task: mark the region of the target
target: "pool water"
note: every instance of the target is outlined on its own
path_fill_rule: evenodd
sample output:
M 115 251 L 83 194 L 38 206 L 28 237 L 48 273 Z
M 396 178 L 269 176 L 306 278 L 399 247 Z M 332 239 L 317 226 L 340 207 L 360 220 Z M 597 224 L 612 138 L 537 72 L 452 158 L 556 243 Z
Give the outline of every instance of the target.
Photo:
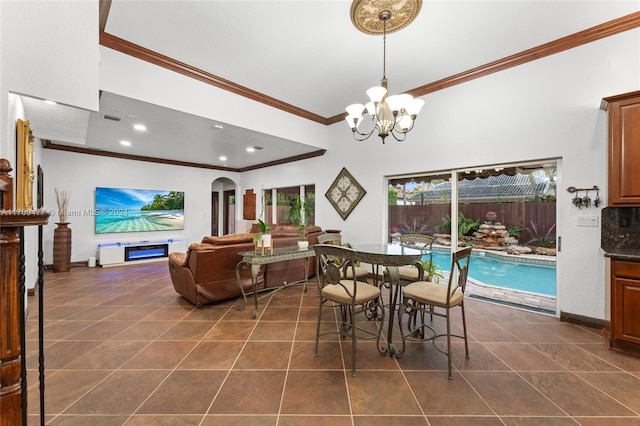
M 521 261 L 505 260 L 481 252 L 472 254 L 469 271 L 469 277 L 484 284 L 552 296 L 556 296 L 556 272 L 555 263 L 549 265 L 547 264 L 525 262 Z M 451 256 L 448 252 L 433 251 L 433 259 L 438 268 L 448 273 L 451 263 Z M 429 258 L 425 255 L 424 260 Z

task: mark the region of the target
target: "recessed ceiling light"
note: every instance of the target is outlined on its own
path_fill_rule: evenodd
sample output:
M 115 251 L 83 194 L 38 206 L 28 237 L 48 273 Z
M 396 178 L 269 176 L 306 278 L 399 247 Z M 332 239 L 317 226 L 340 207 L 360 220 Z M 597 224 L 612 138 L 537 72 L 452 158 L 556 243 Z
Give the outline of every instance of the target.
M 247 146 L 246 151 L 250 153 L 255 152 L 255 147 L 248 147 Z
M 135 130 L 140 131 L 146 131 L 147 129 L 145 125 L 143 124 L 134 124 L 133 126 Z
M 55 101 L 49 100 L 44 100 L 45 103 L 52 105 L 56 105 L 57 103 Z
M 123 146 L 131 146 L 131 142 L 126 140 L 121 140 L 120 143 Z
M 224 128 L 225 127 L 221 124 L 217 123 L 215 124 L 214 124 L 213 128 L 217 129 L 221 129 L 220 130 Z
M 221 161 L 227 161 L 227 157 L 225 156 L 220 156 L 219 159 Z

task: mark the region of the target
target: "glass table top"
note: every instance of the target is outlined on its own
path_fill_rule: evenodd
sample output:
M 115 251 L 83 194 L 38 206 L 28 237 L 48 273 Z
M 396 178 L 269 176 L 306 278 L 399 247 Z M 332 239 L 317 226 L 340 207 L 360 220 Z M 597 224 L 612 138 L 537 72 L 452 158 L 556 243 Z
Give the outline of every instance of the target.
M 419 260 L 427 252 L 418 248 L 413 248 L 392 243 L 388 244 L 362 243 L 354 243 L 350 245 L 357 253 L 358 260 L 368 263 L 373 264 L 391 266 L 411 264 Z
M 429 250 L 422 249 L 419 247 L 410 247 L 405 245 L 401 245 L 397 243 L 380 244 L 372 243 L 353 243 L 351 245 L 353 249 L 359 252 L 372 254 L 383 255 L 421 255 L 429 252 Z
M 272 252 L 270 248 L 265 248 L 263 253 L 261 247 L 256 250 L 240 252 L 238 254 L 243 257 L 247 258 L 276 256 L 297 255 L 309 254 L 309 255 L 313 256 L 314 250 L 312 246 L 305 248 L 300 248 L 297 246 L 274 248 Z

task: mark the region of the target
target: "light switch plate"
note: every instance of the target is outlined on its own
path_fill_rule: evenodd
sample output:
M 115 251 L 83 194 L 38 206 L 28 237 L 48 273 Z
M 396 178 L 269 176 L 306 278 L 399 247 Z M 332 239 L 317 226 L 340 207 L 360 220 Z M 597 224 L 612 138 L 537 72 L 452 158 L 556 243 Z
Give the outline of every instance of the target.
M 577 226 L 584 227 L 598 227 L 599 225 L 599 216 L 593 215 L 579 215 L 581 216 L 577 216 Z

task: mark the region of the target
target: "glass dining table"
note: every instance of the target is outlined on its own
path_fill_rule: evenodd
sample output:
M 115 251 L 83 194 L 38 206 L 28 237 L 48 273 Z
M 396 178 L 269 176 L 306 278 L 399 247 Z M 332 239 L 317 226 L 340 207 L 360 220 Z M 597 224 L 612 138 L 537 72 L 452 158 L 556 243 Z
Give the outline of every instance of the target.
M 387 342 L 385 347 L 381 341 L 378 346 L 379 352 L 386 355 L 400 357 L 404 351 L 404 339 L 402 339 L 402 344 L 399 348 L 393 341 L 393 332 L 395 316 L 400 296 L 401 298 L 399 282 L 400 282 L 399 267 L 414 264 L 421 261 L 422 256 L 429 251 L 417 247 L 413 248 L 408 246 L 395 243 L 384 244 L 352 243 L 351 247 L 358 252 L 358 258 L 363 262 L 372 265 L 375 284 L 379 286 L 385 283 L 380 279 L 379 268 L 383 266 L 387 270 L 390 287 L 389 302 L 388 307 L 389 313 L 388 317 Z M 402 315 L 399 311 L 397 315 Z

